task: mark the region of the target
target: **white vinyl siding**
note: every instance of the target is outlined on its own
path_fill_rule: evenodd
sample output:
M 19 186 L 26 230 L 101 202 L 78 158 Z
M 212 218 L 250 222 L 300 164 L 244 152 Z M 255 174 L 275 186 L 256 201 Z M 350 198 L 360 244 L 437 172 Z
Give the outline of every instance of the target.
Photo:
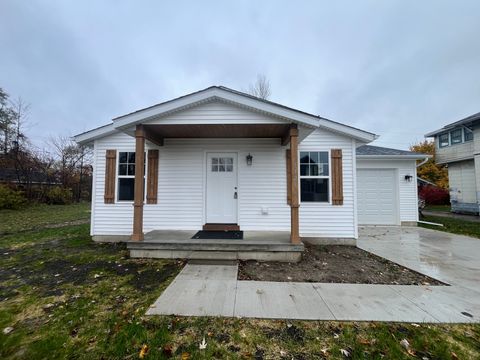
M 243 230 L 290 230 L 290 209 L 286 202 L 286 169 L 285 148 L 280 146 L 278 139 L 167 139 L 164 146 L 159 148 L 158 204 L 145 204 L 144 209 L 144 232 L 156 229 L 200 229 L 205 222 L 204 202 L 205 190 L 205 157 L 207 152 L 238 152 L 238 211 L 238 222 Z M 103 197 L 104 188 L 105 154 L 106 149 L 118 149 L 122 151 L 134 151 L 134 138 L 124 134 L 117 134 L 95 141 L 96 182 L 96 194 L 93 204 L 95 215 L 92 224 L 92 233 L 96 235 L 131 235 L 133 219 L 133 203 L 104 204 Z M 252 166 L 246 166 L 246 157 L 249 153 L 254 157 Z
M 163 124 L 165 125 L 172 124 L 231 124 L 245 123 L 260 124 L 291 123 L 284 119 L 276 118 L 253 111 L 231 104 L 219 101 L 215 101 L 199 105 L 189 109 L 173 113 L 169 115 L 160 118 L 149 120 L 147 124 Z
M 418 221 L 418 201 L 417 188 L 416 165 L 416 160 L 377 160 L 357 159 L 357 181 L 362 180 L 358 174 L 362 169 L 390 169 L 395 171 L 397 177 L 398 191 L 398 207 L 397 212 L 400 216 L 398 218 L 400 222 L 410 222 Z M 411 181 L 405 180 L 405 175 L 411 175 L 412 177 Z M 360 184 L 356 185 L 360 188 Z
M 340 206 L 334 206 L 329 203 L 302 202 L 300 208 L 300 235 L 304 237 L 347 238 L 354 238 L 356 235 L 356 230 L 354 204 L 354 176 L 353 167 L 355 163 L 353 147 L 354 142 L 350 138 L 330 132 L 318 129 L 304 139 L 299 146 L 299 151 L 330 151 L 332 149 L 342 149 L 343 173 L 343 189 L 344 203 Z

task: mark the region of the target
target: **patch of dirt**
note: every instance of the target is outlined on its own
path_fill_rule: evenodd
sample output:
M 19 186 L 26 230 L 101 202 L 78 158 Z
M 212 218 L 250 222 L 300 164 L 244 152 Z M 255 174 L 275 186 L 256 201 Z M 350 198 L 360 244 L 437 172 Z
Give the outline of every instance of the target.
M 335 283 L 376 284 L 411 285 L 447 285 L 439 281 L 399 265 L 388 260 L 353 246 L 332 245 L 322 246 L 305 245 L 305 250 L 299 263 L 260 262 L 252 261 L 240 262 L 238 276 L 239 280 L 273 281 L 282 282 L 312 282 Z

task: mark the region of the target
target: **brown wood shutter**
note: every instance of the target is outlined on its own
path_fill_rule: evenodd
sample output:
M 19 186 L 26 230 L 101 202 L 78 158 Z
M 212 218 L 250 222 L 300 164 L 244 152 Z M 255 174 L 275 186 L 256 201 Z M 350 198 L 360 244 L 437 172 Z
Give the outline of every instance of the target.
M 290 205 L 291 203 L 291 159 L 291 154 L 290 149 L 287 149 L 286 152 L 286 163 L 287 183 L 287 204 Z
M 148 162 L 147 185 L 147 194 L 146 196 L 147 200 L 147 204 L 157 204 L 158 180 L 158 170 L 159 150 L 148 150 Z
M 332 184 L 332 205 L 343 205 L 343 177 L 342 154 L 342 149 L 331 149 L 331 164 L 332 170 L 331 168 Z
M 104 199 L 104 203 L 109 204 L 113 204 L 115 201 L 115 190 L 116 168 L 116 157 L 117 153 L 116 150 L 106 150 L 106 155 L 105 178 L 105 184 Z

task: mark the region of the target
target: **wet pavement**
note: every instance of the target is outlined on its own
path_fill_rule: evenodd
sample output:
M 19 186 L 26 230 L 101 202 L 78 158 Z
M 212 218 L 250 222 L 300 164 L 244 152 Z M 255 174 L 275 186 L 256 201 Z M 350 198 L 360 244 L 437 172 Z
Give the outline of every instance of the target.
M 418 322 L 436 323 L 445 322 L 480 322 L 480 263 L 477 259 L 480 254 L 480 240 L 416 227 L 368 227 L 360 229 L 359 247 L 407 267 L 447 283 L 452 286 L 383 285 L 250 281 L 237 281 L 238 266 L 234 264 L 187 264 L 172 283 L 149 309 L 146 315 L 217 316 L 283 319 Z

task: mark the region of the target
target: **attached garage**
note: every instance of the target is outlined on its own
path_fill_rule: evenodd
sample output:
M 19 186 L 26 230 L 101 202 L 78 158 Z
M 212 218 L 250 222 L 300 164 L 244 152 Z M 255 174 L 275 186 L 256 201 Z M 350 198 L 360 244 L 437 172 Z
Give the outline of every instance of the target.
M 398 213 L 398 190 L 396 171 L 395 169 L 359 169 L 357 175 L 358 223 L 361 225 L 394 225 L 399 224 Z
M 359 225 L 414 225 L 418 220 L 418 204 L 416 168 L 417 160 L 425 159 L 426 155 L 400 150 L 367 145 L 363 145 L 357 148 L 356 156 L 357 162 L 357 221 Z

